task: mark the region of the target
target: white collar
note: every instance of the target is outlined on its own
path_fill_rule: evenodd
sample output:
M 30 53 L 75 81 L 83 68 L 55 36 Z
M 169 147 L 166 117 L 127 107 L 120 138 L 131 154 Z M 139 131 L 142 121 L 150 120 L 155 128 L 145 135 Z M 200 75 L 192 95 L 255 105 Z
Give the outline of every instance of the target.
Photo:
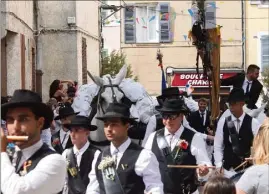
M 241 122 L 242 122 L 245 116 L 245 115 L 244 111 L 243 114 L 238 118 L 240 121 Z M 232 118 L 232 121 L 236 121 L 237 119 L 233 114 L 231 114 Z
M 28 159 L 36 152 L 42 147 L 43 143 L 41 139 L 38 141 L 38 142 L 29 147 L 25 148 L 21 150 L 22 152 L 23 157 L 26 159 Z M 20 150 L 16 145 L 15 149 L 16 151 Z
M 87 150 L 90 144 L 88 140 L 81 149 L 78 149 L 74 144 L 73 149 L 75 156 L 77 153 L 82 154 Z
M 111 141 L 110 147 L 110 151 L 112 155 L 115 153 L 119 152 L 120 153 L 124 153 L 129 146 L 131 142 L 130 138 L 129 138 L 117 148 L 114 146 L 112 142 Z
M 184 126 L 181 124 L 180 128 L 174 133 L 175 136 L 180 137 L 184 130 Z M 171 134 L 167 128 L 165 126 L 164 135 L 167 136 Z
M 245 77 L 245 83 L 250 82 L 248 83 L 252 84 L 252 81 L 250 81 L 246 78 L 248 77 Z
M 69 129 L 68 131 L 64 131 L 62 127 L 61 126 L 60 133 L 60 134 L 65 135 L 67 134 L 68 136 L 70 133 Z
M 202 113 L 200 110 L 199 110 L 198 109 L 200 116 Z M 206 109 L 203 113 L 204 113 L 205 116 L 206 114 Z

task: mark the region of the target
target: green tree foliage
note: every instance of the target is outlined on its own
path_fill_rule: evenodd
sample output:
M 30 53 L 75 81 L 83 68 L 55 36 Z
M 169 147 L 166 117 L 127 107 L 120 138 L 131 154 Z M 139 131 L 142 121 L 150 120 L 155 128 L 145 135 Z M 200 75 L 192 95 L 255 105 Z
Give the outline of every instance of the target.
M 102 59 L 102 63 L 101 76 L 108 74 L 112 75 L 110 76 L 115 76 L 126 63 L 126 55 L 123 53 L 122 52 L 113 50 L 109 56 L 105 57 Z M 134 76 L 131 66 L 132 65 L 128 65 L 127 69 L 127 73 L 126 78 L 131 78 L 135 80 L 136 81 L 138 80 L 138 76 Z
M 268 88 L 269 90 L 269 67 L 268 67 L 264 69 L 262 73 L 262 77 L 263 87 L 264 87 L 268 90 L 265 92 L 269 92 Z M 263 93 L 263 102 L 267 102 L 269 101 L 269 97 L 265 95 L 264 91 L 262 91 Z

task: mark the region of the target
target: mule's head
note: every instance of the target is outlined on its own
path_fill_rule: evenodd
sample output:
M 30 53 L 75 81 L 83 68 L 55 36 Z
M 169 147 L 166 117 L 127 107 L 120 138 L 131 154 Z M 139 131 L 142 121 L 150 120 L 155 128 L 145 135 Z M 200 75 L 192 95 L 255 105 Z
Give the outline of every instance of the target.
M 127 73 L 127 65 L 124 65 L 119 72 L 115 77 L 113 77 L 110 75 L 109 74 L 105 75 L 101 78 L 97 76 L 92 76 L 93 81 L 99 86 L 100 86 L 100 96 L 104 101 L 107 104 L 114 102 L 120 102 L 121 100 L 124 96 L 123 92 L 120 90 L 119 86 L 122 81 L 125 77 Z

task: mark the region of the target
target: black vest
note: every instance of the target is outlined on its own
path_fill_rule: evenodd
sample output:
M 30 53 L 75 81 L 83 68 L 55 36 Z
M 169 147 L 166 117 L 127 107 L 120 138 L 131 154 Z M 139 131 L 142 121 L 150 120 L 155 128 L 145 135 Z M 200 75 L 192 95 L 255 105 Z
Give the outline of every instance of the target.
M 40 160 L 47 156 L 51 154 L 56 154 L 56 152 L 50 149 L 47 144 L 43 143 L 42 147 L 33 154 L 27 161 L 31 161 L 33 163 L 28 167 L 27 168 L 27 173 L 28 173 L 34 169 L 36 167 Z M 17 170 L 18 172 L 23 171 L 23 166 L 18 170 Z
M 92 168 L 92 160 L 93 162 L 95 152 L 99 149 L 94 146 L 93 146 L 90 144 L 86 151 L 83 153 L 78 171 L 79 171 L 78 174 L 79 172 L 83 184 L 85 187 L 86 188 L 89 183 L 89 179 L 88 176 Z M 72 178 L 68 170 L 68 192 L 69 194 L 73 194 L 74 193 L 72 188 L 74 183 L 76 183 L 73 176 Z M 70 148 L 68 149 L 72 149 L 74 148 Z M 69 151 L 70 150 L 68 150 L 67 155 Z
M 224 160 L 223 167 L 228 170 L 232 167 L 234 168 L 241 164 L 244 160 L 246 158 L 250 156 L 250 149 L 252 145 L 253 138 L 252 125 L 252 117 L 251 117 L 247 114 L 245 114 L 238 136 L 239 138 L 239 145 L 240 155 L 238 155 L 233 152 L 232 145 L 230 141 L 229 129 L 227 125 L 227 121 L 225 121 L 223 129 L 224 152 L 223 159 Z
M 196 179 L 197 181 L 196 174 L 196 169 L 191 169 L 167 168 L 167 165 L 196 165 L 196 159 L 191 153 L 190 149 L 193 137 L 195 133 L 185 127 L 180 139 L 185 140 L 189 143 L 187 150 L 182 150 L 182 155 L 177 161 L 171 160 L 171 152 L 166 154 L 159 148 L 157 141 L 157 136 L 164 137 L 164 129 L 157 131 L 154 138 L 152 146 L 152 151 L 156 156 L 158 161 L 163 184 L 164 184 L 164 193 L 183 194 L 188 193 L 188 189 L 192 193 L 197 190 Z M 173 153 L 176 151 L 177 147 L 174 147 Z
M 119 177 L 122 187 L 125 193 L 126 194 L 144 194 L 145 186 L 142 177 L 138 176 L 135 171 L 135 164 L 143 148 L 140 146 L 131 142 L 131 143 L 124 153 L 120 161 L 117 169 L 117 173 Z M 103 179 L 102 175 L 101 170 L 98 169 L 98 166 L 101 161 L 102 157 L 102 154 L 100 154 L 95 167 L 97 179 L 99 183 L 100 190 L 100 194 L 105 194 L 106 192 L 105 191 Z M 110 147 L 106 147 L 103 152 L 104 157 L 107 156 L 111 156 L 110 149 Z M 127 167 L 123 169 L 122 166 L 126 166 L 127 164 Z

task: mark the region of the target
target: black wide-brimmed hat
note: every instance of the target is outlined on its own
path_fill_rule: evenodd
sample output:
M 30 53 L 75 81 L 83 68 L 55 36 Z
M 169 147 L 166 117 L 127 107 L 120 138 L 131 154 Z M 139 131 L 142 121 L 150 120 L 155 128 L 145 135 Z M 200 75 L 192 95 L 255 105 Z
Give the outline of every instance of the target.
M 1 105 L 1 115 L 3 120 L 7 119 L 6 118 L 6 115 L 9 109 L 13 108 L 24 107 L 31 108 L 37 111 L 38 111 L 38 116 L 44 117 L 45 119 L 43 129 L 46 129 L 50 127 L 51 123 L 53 120 L 53 112 L 49 106 L 48 106 L 44 103 L 42 103 L 42 99 L 40 95 L 32 91 L 23 89 L 19 89 L 21 90 L 15 90 L 12 97 L 9 102 L 5 103 L 6 104 Z
M 82 127 L 91 131 L 93 131 L 97 130 L 97 126 L 93 125 L 91 125 L 91 120 L 87 117 L 79 115 L 77 115 L 73 118 L 72 118 L 70 123 L 68 124 L 64 124 L 64 128 L 65 127 L 69 129 L 71 129 L 73 127 Z
M 101 117 L 97 117 L 95 118 L 103 121 L 111 119 L 119 118 L 125 120 L 131 124 L 134 124 L 137 118 L 131 118 L 130 116 L 130 112 L 129 107 L 124 104 L 120 103 L 110 103 L 108 107 L 105 112 L 105 114 Z
M 172 87 L 168 88 L 164 88 L 166 89 L 162 90 L 162 94 L 159 96 L 156 97 L 160 99 L 165 99 L 172 96 L 178 96 L 180 95 L 180 91 L 179 91 L 178 87 Z
M 248 98 L 245 96 L 244 91 L 242 88 L 233 88 L 227 100 L 228 103 L 235 102 L 246 102 Z
M 178 89 L 178 87 L 172 87 L 168 88 L 167 88 L 163 90 L 162 91 L 162 95 L 156 97 L 158 102 L 160 103 L 158 104 L 162 104 L 167 98 L 170 98 L 174 96 L 177 97 L 183 96 L 187 96 L 187 92 L 183 91 Z
M 79 112 L 74 112 L 74 110 L 71 105 L 72 104 L 66 103 L 62 105 L 59 108 L 59 115 L 54 118 L 54 120 L 57 120 L 68 117 L 68 116 L 75 115 L 79 114 Z
M 163 113 L 186 113 L 184 114 L 188 113 L 189 110 L 188 109 L 184 102 L 184 100 L 180 99 L 168 99 L 161 105 L 163 106 L 156 106 L 155 109 L 160 112 Z

